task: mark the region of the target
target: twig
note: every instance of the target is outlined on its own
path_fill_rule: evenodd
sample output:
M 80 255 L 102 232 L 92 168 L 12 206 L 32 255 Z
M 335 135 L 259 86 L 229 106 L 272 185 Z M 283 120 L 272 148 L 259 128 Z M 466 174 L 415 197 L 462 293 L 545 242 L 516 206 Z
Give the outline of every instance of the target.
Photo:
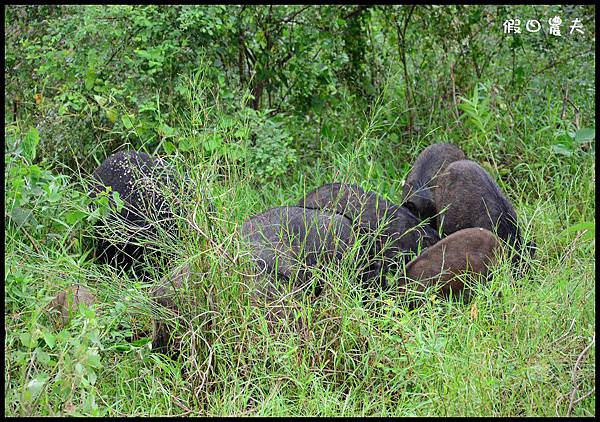
M 196 217 L 198 208 L 198 204 L 197 203 L 191 217 L 185 217 L 186 222 L 188 223 L 191 228 L 195 230 L 199 233 L 217 250 L 229 261 L 233 264 L 234 267 L 237 265 L 239 256 L 231 257 L 225 248 L 220 244 L 215 241 L 211 236 L 206 234 L 195 222 Z M 254 274 L 248 274 L 237 271 L 235 268 L 232 271 L 245 277 L 251 277 L 256 275 Z
M 185 416 L 191 413 L 193 413 L 193 410 L 190 409 L 182 403 L 181 404 L 181 400 L 178 397 L 173 395 L 172 397 L 174 398 L 173 402 L 179 407 L 185 411 L 185 413 L 179 416 Z
M 451 63 L 450 68 L 450 76 L 452 84 L 452 96 L 453 102 L 456 118 L 460 117 L 459 116 L 458 107 L 457 109 L 456 92 L 455 78 L 454 71 L 454 64 L 456 63 Z
M 558 343 L 567 336 L 572 329 L 575 324 L 576 320 L 576 318 L 575 317 L 572 321 L 570 326 L 565 333 L 562 334 L 559 338 L 555 340 L 551 343 L 552 345 Z
M 398 48 L 400 57 L 402 62 L 405 82 L 405 92 L 407 104 L 409 105 L 409 111 L 411 108 L 411 104 L 415 102 L 410 87 L 406 61 L 405 40 L 405 36 L 408 25 L 416 6 L 413 5 L 404 19 L 404 25 L 402 29 L 399 24 L 397 17 L 393 14 L 394 23 L 395 23 L 398 41 Z M 409 131 L 412 132 L 412 129 L 414 120 L 412 110 L 409 113 Z
M 15 220 L 15 223 L 23 232 L 30 241 L 32 245 L 38 254 L 41 254 L 39 247 L 36 242 L 33 238 L 22 225 L 18 224 Z M 12 220 L 14 221 L 13 217 L 9 214 L 5 212 L 5 216 L 7 216 Z
M 185 218 L 189 225 L 204 237 L 210 243 L 224 255 L 228 260 L 234 264 L 236 264 L 236 260 L 229 255 L 226 250 L 222 248 L 220 244 L 216 243 L 211 236 L 207 235 L 195 222 L 197 211 L 198 206 L 196 206 L 192 215 L 191 218 Z
M 577 392 L 578 388 L 577 379 L 577 373 L 579 369 L 579 366 L 585 357 L 590 348 L 594 345 L 595 341 L 595 332 L 592 338 L 592 340 L 584 349 L 578 357 L 574 366 L 572 373 L 572 378 L 573 388 L 570 395 L 570 400 L 569 405 L 566 416 L 570 416 L 574 406 L 577 402 L 582 400 L 577 400 L 575 399 Z M 581 399 L 585 398 L 585 394 L 582 398 Z
M 268 115 L 273 116 L 279 113 L 283 107 L 282 106 L 282 105 L 284 101 L 287 96 L 291 91 L 296 84 L 298 78 L 295 78 L 291 85 L 287 86 L 287 90 L 283 96 L 281 96 L 281 100 L 277 107 L 270 112 Z M 322 48 L 323 47 L 319 47 L 311 60 L 312 61 L 314 61 L 320 52 Z
M 573 402 L 573 406 L 580 402 L 581 401 L 588 397 L 595 392 L 595 388 L 594 388 Z
M 561 109 L 560 119 L 561 121 L 565 119 L 566 115 L 566 108 L 568 96 L 568 86 L 566 86 L 564 90 L 562 105 L 562 111 Z
M 555 66 L 559 64 L 564 62 L 569 61 L 569 62 L 578 57 L 587 53 L 594 51 L 594 47 L 593 47 L 588 50 L 574 55 L 566 58 L 562 60 L 557 60 L 552 62 L 538 71 L 532 74 L 529 79 L 530 80 L 534 77 Z
M 132 38 L 140 32 L 143 27 L 139 27 L 135 32 L 131 33 L 124 43 L 123 43 L 117 48 L 115 50 L 108 60 L 104 63 L 103 68 L 104 69 L 108 68 L 107 67 L 117 54 L 119 52 L 127 45 Z
M 359 6 L 354 10 L 348 14 L 344 16 L 343 20 L 347 20 L 354 17 L 355 16 L 362 13 L 363 12 L 367 9 L 373 6 L 371 5 L 362 5 L 360 6 Z
M 571 257 L 577 246 L 577 243 L 582 237 L 585 233 L 585 231 L 581 231 L 577 233 L 575 237 L 567 247 L 561 259 L 560 265 L 564 265 L 569 257 L 570 259 Z
M 310 7 L 312 5 L 308 5 L 306 6 L 294 13 L 282 19 L 280 23 L 288 23 L 292 21 L 298 15 Z
M 575 119 L 574 124 L 577 129 L 579 129 L 579 125 L 580 109 L 573 103 L 571 99 L 567 97 L 566 99 L 569 104 L 575 109 Z

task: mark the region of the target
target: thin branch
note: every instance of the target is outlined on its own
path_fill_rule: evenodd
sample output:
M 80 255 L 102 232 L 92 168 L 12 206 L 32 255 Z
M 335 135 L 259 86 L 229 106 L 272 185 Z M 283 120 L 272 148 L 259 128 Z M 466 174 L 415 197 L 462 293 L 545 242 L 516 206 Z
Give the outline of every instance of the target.
M 551 345 L 557 344 L 565 338 L 573 328 L 576 322 L 576 318 L 573 318 L 573 319 L 568 329 L 558 338 L 551 343 Z
M 186 416 L 189 414 L 193 413 L 194 411 L 190 409 L 182 403 L 182 401 L 176 396 L 172 395 L 173 399 L 174 399 L 173 402 L 179 407 L 185 411 L 186 412 L 181 415 L 178 416 Z
M 131 33 L 127 39 L 116 49 L 115 50 L 111 56 L 104 65 L 103 68 L 105 70 L 110 63 L 115 57 L 117 53 L 121 51 L 129 42 L 131 39 L 141 31 L 142 27 L 139 27 L 135 32 Z
M 554 67 L 559 64 L 563 63 L 567 61 L 570 61 L 580 56 L 591 52 L 594 51 L 594 47 L 591 47 L 589 50 L 575 54 L 575 55 L 565 58 L 561 60 L 556 60 L 552 62 L 543 68 L 536 72 L 531 75 L 529 79 L 531 80 L 534 77 L 540 74 L 549 69 Z
M 592 340 L 584 349 L 578 357 L 574 366 L 572 373 L 572 378 L 573 388 L 570 395 L 570 400 L 569 405 L 566 417 L 570 416 L 575 404 L 579 401 L 575 399 L 577 393 L 578 387 L 577 378 L 577 374 L 581 363 L 585 357 L 590 348 L 594 345 L 595 341 L 595 332 L 592 339 Z
M 11 215 L 5 212 L 5 215 L 15 222 L 15 223 L 22 231 L 30 241 L 32 245 L 38 254 L 40 254 L 40 250 L 39 247 L 34 239 L 27 231 L 23 226 L 22 224 L 18 224 Z
M 361 14 L 366 10 L 371 7 L 373 6 L 371 5 L 361 5 L 363 6 L 359 6 L 354 10 L 345 16 L 344 17 L 343 19 L 345 20 L 350 19 L 356 16 L 357 15 Z
M 294 13 L 293 13 L 290 15 L 281 20 L 280 23 L 289 23 L 293 21 L 293 19 L 301 13 L 303 12 L 311 6 L 312 5 L 308 5 L 306 6 L 305 6 L 301 9 Z
M 455 114 L 457 119 L 458 117 L 459 119 L 459 113 L 457 105 L 456 96 L 456 88 L 454 71 L 454 67 L 455 63 L 451 63 L 450 66 L 450 76 L 452 84 L 452 96 Z
M 405 41 L 405 36 L 408 25 L 416 6 L 413 5 L 408 13 L 408 16 L 404 20 L 404 24 L 401 30 L 400 25 L 394 13 L 393 17 L 396 28 L 398 40 L 398 48 L 403 67 L 404 79 L 406 95 L 406 99 L 410 110 L 414 100 L 410 86 L 406 60 Z M 409 111 L 409 129 L 412 130 L 414 119 L 412 111 Z
M 280 112 L 284 101 L 287 96 L 291 91 L 294 86 L 295 86 L 298 79 L 299 78 L 294 78 L 294 80 L 292 84 L 288 86 L 286 91 L 284 95 L 282 96 L 281 97 L 280 103 L 278 105 L 270 114 L 272 116 Z M 323 47 L 319 47 L 313 56 L 311 60 L 312 61 L 314 61 L 320 52 L 322 48 Z
M 411 9 L 410 9 L 408 17 L 405 20 L 404 27 L 402 31 L 402 32 L 403 40 L 408 26 L 408 24 L 411 18 L 413 13 L 416 6 L 414 5 L 412 5 Z
M 578 129 L 580 128 L 579 119 L 580 121 L 580 109 L 573 103 L 571 99 L 567 97 L 567 101 L 575 110 L 575 119 L 574 124 L 577 130 Z
M 560 116 L 560 120 L 564 120 L 566 116 L 566 110 L 568 94 L 568 86 L 566 86 L 563 92 L 564 92 L 563 97 L 562 108 Z
M 581 401 L 585 399 L 595 392 L 595 388 L 591 388 L 593 389 L 591 390 L 573 402 L 573 405 L 575 405 Z

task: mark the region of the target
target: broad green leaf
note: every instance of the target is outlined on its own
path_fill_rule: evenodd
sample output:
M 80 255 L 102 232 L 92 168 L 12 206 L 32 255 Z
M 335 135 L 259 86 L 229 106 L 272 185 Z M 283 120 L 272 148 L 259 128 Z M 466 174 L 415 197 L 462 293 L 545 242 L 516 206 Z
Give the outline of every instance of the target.
M 39 133 L 37 128 L 32 127 L 28 132 L 21 144 L 22 151 L 25 158 L 30 162 L 34 160 L 36 155 L 36 148 L 39 142 Z
M 131 341 L 131 345 L 138 346 L 143 346 L 151 342 L 151 338 L 147 337 L 142 337 L 144 338 L 141 338 Z
M 29 399 L 33 400 L 38 397 L 38 396 L 42 390 L 43 386 L 44 386 L 45 380 L 34 378 L 27 385 L 27 389 L 30 394 Z
M 46 331 L 43 333 L 43 337 L 46 343 L 50 348 L 50 349 L 54 349 L 56 342 L 55 336 L 51 333 L 47 331 Z
M 571 147 L 573 146 L 573 139 L 575 138 L 568 133 L 561 133 L 556 139 L 554 143 L 557 144 L 562 144 L 566 146 Z
M 122 211 L 124 205 L 124 201 L 120 198 L 120 195 L 118 191 L 113 191 L 112 195 L 115 202 L 117 212 L 121 212 L 121 209 Z
M 94 95 L 93 97 L 96 102 L 102 107 L 103 106 L 107 103 L 107 99 L 103 97 L 98 95 Z
M 98 369 L 102 368 L 103 366 L 101 362 L 99 354 L 98 354 L 97 350 L 93 349 L 89 349 L 87 353 L 87 364 L 88 366 L 93 368 Z
M 88 216 L 88 213 L 83 211 L 77 210 L 73 211 L 71 211 L 65 214 L 65 220 L 67 224 L 72 225 L 82 220 Z
M 11 218 L 18 226 L 22 226 L 29 222 L 33 215 L 33 211 L 29 209 L 19 207 L 15 207 L 9 213 Z
M 215 151 L 216 150 L 221 146 L 222 142 L 221 136 L 219 134 L 215 134 L 214 136 L 208 137 L 205 138 L 203 145 L 206 151 L 211 152 Z
M 556 144 L 551 146 L 552 151 L 557 154 L 567 156 L 571 156 L 574 154 L 573 153 L 572 149 L 567 146 L 563 144 Z
M 590 221 L 588 222 L 584 222 L 573 225 L 565 229 L 561 234 L 562 235 L 571 234 L 569 233 L 585 232 L 581 237 L 582 240 L 591 240 L 595 239 L 595 221 Z
M 88 381 L 91 385 L 95 385 L 95 384 L 97 380 L 97 376 L 95 372 L 91 369 L 88 369 L 88 373 L 87 377 Z
M 579 130 L 578 130 L 575 135 L 575 141 L 578 143 L 585 143 L 595 139 L 595 128 L 583 128 Z
M 121 118 L 122 121 L 124 126 L 126 129 L 130 129 L 133 128 L 133 121 L 132 116 L 128 115 L 129 114 L 124 114 Z
M 88 319 L 94 319 L 96 316 L 94 309 L 89 308 L 85 305 L 83 304 L 79 304 L 80 308 L 83 308 L 83 315 Z
M 163 148 L 166 154 L 171 154 L 176 151 L 176 147 L 175 146 L 172 142 L 168 141 L 165 141 L 163 144 Z
M 50 356 L 43 350 L 39 348 L 36 348 L 35 353 L 36 353 L 36 357 L 39 362 L 44 365 L 46 365 L 50 363 Z
M 91 90 L 93 87 L 96 80 L 96 75 L 95 71 L 90 69 L 91 70 L 88 70 L 86 74 L 85 81 L 84 80 L 86 90 Z
M 175 130 L 171 127 L 164 123 L 159 126 L 159 134 L 160 134 L 165 137 L 170 137 L 174 136 Z
M 105 111 L 107 117 L 111 123 L 115 123 L 115 122 L 117 118 L 117 112 L 114 108 L 110 108 Z
M 234 134 L 234 136 L 239 138 L 241 139 L 245 139 L 249 137 L 249 130 L 247 127 L 244 127 L 237 129 Z
M 20 340 L 22 344 L 26 347 L 30 349 L 32 349 L 37 345 L 37 341 L 33 338 L 31 334 L 26 332 L 20 334 Z

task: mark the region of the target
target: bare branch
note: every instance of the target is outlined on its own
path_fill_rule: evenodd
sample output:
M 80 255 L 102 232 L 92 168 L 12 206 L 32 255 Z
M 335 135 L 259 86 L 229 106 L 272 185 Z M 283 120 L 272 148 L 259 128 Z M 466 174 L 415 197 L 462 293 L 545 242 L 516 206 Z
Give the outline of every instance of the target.
M 354 10 L 345 16 L 344 17 L 345 21 L 346 19 L 350 19 L 356 16 L 361 14 L 366 10 L 371 7 L 373 6 L 371 5 L 360 5 Z
M 301 9 L 282 19 L 279 23 L 289 23 L 293 21 L 298 15 L 308 9 L 311 5 L 306 5 L 308 6 L 305 6 Z
M 577 375 L 580 365 L 590 348 L 594 345 L 595 341 L 595 332 L 592 339 L 592 340 L 584 349 L 578 357 L 574 366 L 572 373 L 572 378 L 573 388 L 570 395 L 570 400 L 569 405 L 566 416 L 570 416 L 575 404 L 582 400 L 576 400 L 577 390 L 578 390 Z

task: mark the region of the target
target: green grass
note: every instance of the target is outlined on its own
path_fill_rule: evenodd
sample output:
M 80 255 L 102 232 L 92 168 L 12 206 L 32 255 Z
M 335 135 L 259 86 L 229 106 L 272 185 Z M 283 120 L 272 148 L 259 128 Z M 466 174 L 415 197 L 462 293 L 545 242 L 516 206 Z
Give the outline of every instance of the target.
M 315 178 L 305 175 L 285 185 L 258 190 L 242 177 L 205 184 L 220 211 L 212 244 L 206 242 L 200 232 L 193 232 L 179 245 L 167 245 L 174 256 L 169 265 L 190 261 L 198 270 L 182 299 L 184 310 L 180 316 L 183 351 L 176 362 L 151 352 L 146 341 L 130 342 L 134 332 L 145 339 L 151 331 L 152 308 L 147 298 L 151 284 L 133 280 L 81 258 L 71 250 L 40 239 L 39 254 L 13 224 L 6 226 L 6 334 L 5 409 L 8 414 L 203 415 L 565 415 L 569 407 L 574 364 L 595 333 L 594 240 L 577 238 L 575 233 L 563 233 L 564 228 L 581 221 L 593 220 L 593 159 L 587 158 L 572 171 L 561 173 L 565 165 L 556 161 L 518 164 L 516 171 L 526 186 L 503 184 L 527 228 L 527 237 L 536 239 L 539 249 L 528 275 L 516 280 L 503 265 L 488 286 L 481 286 L 470 304 L 432 299 L 422 308 L 410 312 L 385 293 L 374 307 L 362 307 L 348 273 L 329 274 L 327 291 L 314 305 L 306 301 L 301 316 L 306 324 L 300 334 L 286 324 L 268 328 L 260 309 L 248 305 L 251 282 L 239 275 L 245 270 L 235 227 L 251 215 L 272 206 L 295 203 L 305 190 L 336 178 L 335 164 L 316 163 Z M 94 309 L 82 312 L 62 332 L 54 328 L 43 311 L 55 292 L 75 281 L 91 287 L 101 301 Z M 577 398 L 594 389 L 595 347 L 589 349 L 576 373 Z M 573 415 L 594 415 L 595 394 L 574 405 Z M 395 194 L 390 196 L 397 201 L 401 186 L 391 179 Z M 207 219 L 198 216 L 199 228 L 208 230 Z M 223 251 L 240 260 L 236 266 L 226 259 Z M 545 183 L 548 173 L 564 176 Z M 154 279 L 160 279 L 168 268 L 159 268 Z M 359 174 L 353 174 L 349 181 L 361 181 Z M 199 315 L 208 312 L 212 315 L 204 321 Z M 339 163 L 355 158 L 339 156 Z

